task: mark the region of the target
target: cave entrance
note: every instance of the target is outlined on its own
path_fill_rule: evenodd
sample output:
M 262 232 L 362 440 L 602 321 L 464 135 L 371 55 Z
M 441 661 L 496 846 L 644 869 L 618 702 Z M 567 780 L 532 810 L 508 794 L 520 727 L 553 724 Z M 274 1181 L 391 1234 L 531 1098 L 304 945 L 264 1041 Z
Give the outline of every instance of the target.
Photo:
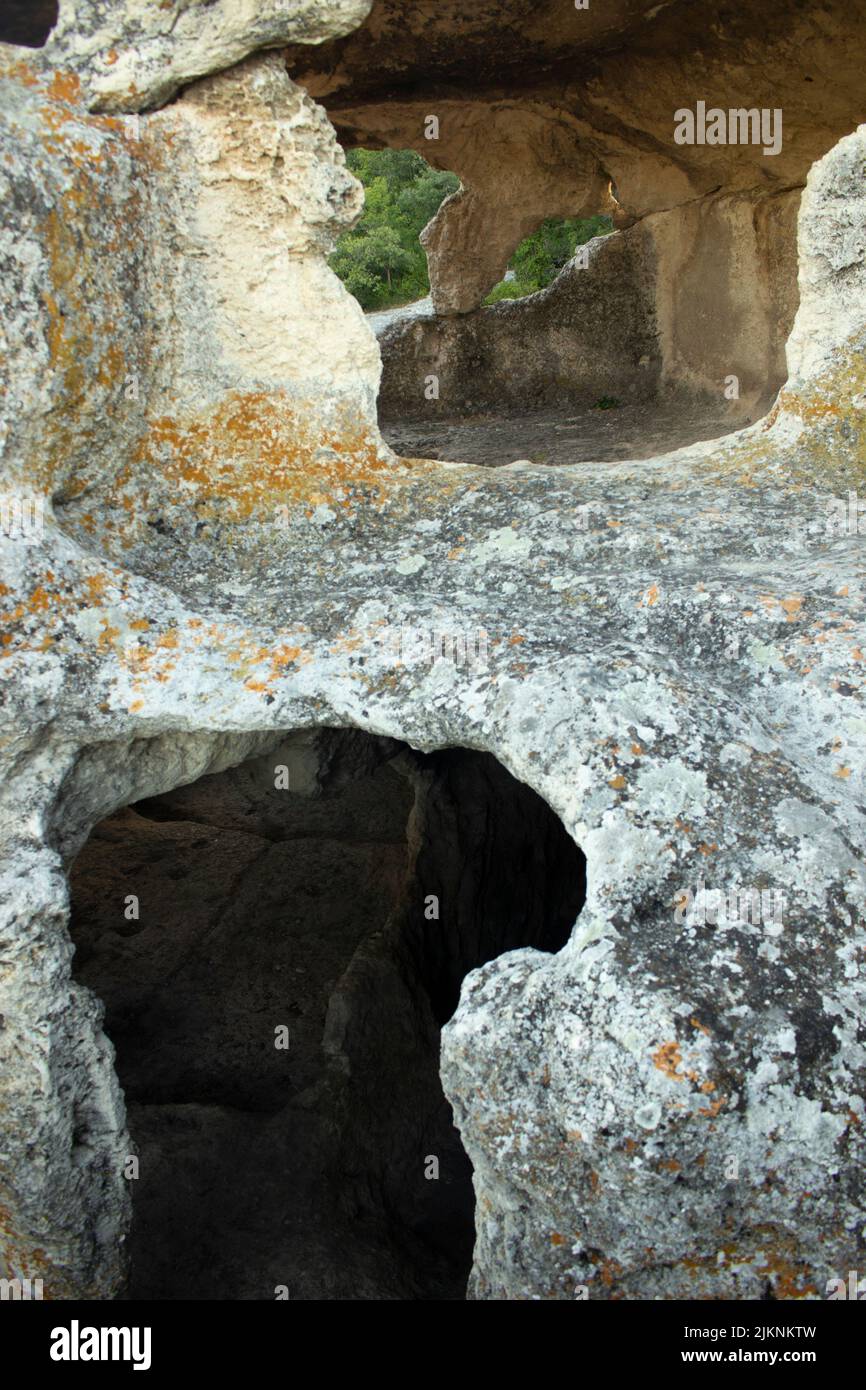
M 44 47 L 58 19 L 58 0 L 4 0 L 2 14 L 0 18 L 0 42 L 36 49 Z
M 427 756 L 370 735 L 321 733 L 331 741 L 312 778 L 274 752 L 130 806 L 97 824 L 70 874 L 75 977 L 103 999 L 135 1151 L 130 1298 L 156 1299 L 462 1299 L 474 1238 L 471 1172 L 438 1077 L 439 1029 L 455 1008 L 465 972 L 514 946 L 556 951 L 567 939 L 585 894 L 585 860 L 546 803 L 487 754 L 453 749 Z

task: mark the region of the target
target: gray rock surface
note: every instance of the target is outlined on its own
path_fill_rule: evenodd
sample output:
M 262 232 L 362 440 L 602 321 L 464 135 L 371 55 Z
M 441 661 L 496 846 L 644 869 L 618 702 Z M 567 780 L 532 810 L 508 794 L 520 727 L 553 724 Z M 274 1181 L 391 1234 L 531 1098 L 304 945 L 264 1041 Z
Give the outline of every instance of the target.
M 373 335 L 324 264 L 329 243 L 360 206 L 324 117 L 267 54 L 197 85 L 130 134 L 124 117 L 89 116 L 72 82 L 16 51 L 3 49 L 1 148 L 8 296 L 3 315 L 5 389 L 1 438 L 4 497 L 44 501 L 43 533 L 4 537 L 0 947 L 0 1230 L 6 1270 L 44 1279 L 52 1296 L 110 1296 L 122 1286 L 130 1198 L 120 1169 L 130 1141 L 98 1000 L 71 976 L 66 867 L 94 825 L 112 810 L 246 760 L 292 731 L 351 727 L 428 750 L 460 746 L 489 752 L 552 806 L 588 861 L 587 904 L 562 952 L 512 951 L 470 975 L 443 1040 L 442 1073 L 475 1174 L 479 1216 L 471 1295 L 512 1299 L 590 1297 L 822 1297 L 828 1281 L 863 1267 L 864 899 L 863 533 L 838 522 L 866 491 L 866 126 L 845 138 L 811 170 L 799 213 L 800 304 L 788 347 L 789 379 L 766 419 L 736 435 L 644 461 L 487 469 L 395 458 L 374 423 L 379 360 Z M 709 890 L 785 893 L 783 921 L 682 920 L 683 895 L 703 881 Z M 430 645 L 386 641 L 398 627 L 487 640 L 483 662 L 429 657 Z M 97 61 L 82 55 L 87 100 L 113 101 Z
M 369 325 L 378 337 L 384 329 L 392 325 L 430 316 L 434 314 L 431 297 L 429 295 L 410 303 L 384 310 L 369 312 L 366 316 Z

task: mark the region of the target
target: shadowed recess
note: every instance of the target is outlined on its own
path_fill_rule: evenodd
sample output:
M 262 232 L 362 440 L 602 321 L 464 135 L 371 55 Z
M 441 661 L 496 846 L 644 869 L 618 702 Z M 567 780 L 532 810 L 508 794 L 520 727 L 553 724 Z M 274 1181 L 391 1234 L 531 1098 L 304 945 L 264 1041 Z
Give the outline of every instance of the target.
M 131 1298 L 273 1299 L 282 1287 L 292 1299 L 462 1299 L 475 1237 L 471 1170 L 439 1081 L 439 1027 L 452 1014 L 466 972 L 515 946 L 557 951 L 567 939 L 585 896 L 585 859 L 546 804 L 487 754 L 454 749 L 424 757 L 385 740 L 355 734 L 367 761 L 305 792 L 284 788 L 276 753 L 121 810 L 97 825 L 71 871 L 75 977 L 103 999 L 139 1168 L 133 1189 Z
M 0 42 L 36 49 L 44 46 L 58 18 L 58 0 L 4 0 L 0 12 Z

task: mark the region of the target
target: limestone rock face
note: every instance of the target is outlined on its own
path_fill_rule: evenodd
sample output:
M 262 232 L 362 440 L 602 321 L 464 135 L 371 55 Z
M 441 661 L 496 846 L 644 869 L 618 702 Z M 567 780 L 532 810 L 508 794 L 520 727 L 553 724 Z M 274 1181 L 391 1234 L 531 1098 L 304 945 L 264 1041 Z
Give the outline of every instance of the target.
M 89 104 L 96 109 L 128 112 L 147 109 L 171 98 L 182 84 L 235 64 L 255 50 L 289 43 L 318 44 L 350 31 L 368 15 L 371 0 L 290 0 L 168 0 L 168 4 L 152 0 L 60 0 L 58 20 L 44 52 L 47 61 L 58 67 L 71 68 L 82 75 Z
M 320 108 L 291 83 L 276 55 L 257 57 L 203 83 L 166 110 L 146 118 L 88 115 L 76 73 L 52 72 L 43 57 L 6 50 L 2 74 L 4 312 L 0 441 L 2 451 L 4 624 L 23 622 L 28 632 L 8 645 L 4 684 L 30 711 L 24 724 L 10 724 L 9 757 L 30 767 L 27 779 L 47 777 L 63 805 L 55 840 L 65 854 L 78 849 L 95 800 L 108 809 L 127 801 L 129 757 L 113 739 L 75 764 L 83 781 L 70 790 L 67 736 L 39 752 L 35 731 L 65 697 L 60 650 L 112 636 L 138 665 L 133 649 L 152 619 L 126 608 L 125 581 L 57 530 L 56 507 L 85 539 L 95 525 L 89 502 L 102 484 L 120 489 L 147 534 L 170 534 L 166 504 L 192 522 L 200 538 L 207 525 L 195 498 L 197 476 L 228 481 L 234 509 L 248 507 L 253 473 L 276 471 L 272 521 L 312 455 L 344 468 L 343 449 L 365 461 L 387 455 L 374 423 L 379 357 L 362 312 L 324 264 L 335 237 L 360 211 L 363 196 Z M 128 1196 L 117 1155 L 129 1149 L 108 1044 L 98 1029 L 98 1002 L 68 980 L 69 945 L 55 928 L 67 896 L 43 813 L 33 804 L 24 823 L 11 779 L 5 785 L 12 842 L 3 897 L 10 915 L 2 934 L 7 984 L 20 1003 L 3 1006 L 3 1093 L 12 1118 L 4 1133 L 3 1200 L 9 1269 L 31 1268 L 30 1250 L 47 1251 L 55 1293 L 115 1290 L 123 1276 L 122 1231 L 128 1220 Z M 200 733 L 173 754 L 146 736 L 138 772 L 152 789 L 153 759 L 200 771 L 210 767 L 217 746 Z M 86 669 L 74 657 L 85 725 L 99 700 Z M 49 612 L 60 625 L 50 640 L 34 633 Z M 58 979 L 65 978 L 65 1004 L 46 1002 Z M 91 601 L 103 591 L 109 604 L 98 614 Z
M 731 428 L 766 412 L 786 377 L 785 345 L 797 307 L 796 224 L 798 191 L 757 199 L 747 194 L 709 197 L 670 211 L 649 215 L 631 227 L 590 243 L 584 260 L 573 259 L 550 287 L 527 299 L 503 302 L 459 317 L 441 314 L 399 322 L 379 338 L 384 363 L 379 405 L 383 419 L 448 416 L 484 411 L 526 411 L 553 405 L 587 405 L 603 396 L 648 401 L 674 391 L 686 399 L 722 402 L 726 379 L 735 374 L 738 391 L 729 408 Z M 425 384 L 432 373 L 438 379 L 438 397 L 425 396 Z
M 816 151 L 799 210 L 799 305 L 789 344 L 789 378 L 767 419 L 730 437 L 651 460 L 550 470 L 529 463 L 488 470 L 392 456 L 375 426 L 378 348 L 360 313 L 323 264 L 332 237 L 356 215 L 360 200 L 323 116 L 269 53 L 204 79 L 164 110 L 145 117 L 88 114 L 104 71 L 86 40 L 79 64 L 2 50 L 3 307 L 2 782 L 0 789 L 0 1246 L 9 1276 L 44 1277 L 47 1297 L 112 1296 L 123 1286 L 129 1207 L 125 1114 L 96 997 L 70 977 L 67 870 L 94 824 L 117 808 L 263 755 L 295 732 L 356 728 L 427 751 L 458 746 L 491 753 L 549 804 L 587 857 L 587 902 L 562 952 L 511 951 L 469 975 L 443 1043 L 443 1075 L 475 1173 L 478 1233 L 470 1295 L 480 1298 L 665 1297 L 814 1297 L 864 1261 L 864 872 L 863 543 L 848 497 L 866 488 L 866 125 L 830 146 L 847 119 L 855 65 L 841 27 L 821 38 L 816 11 L 797 11 L 797 22 L 771 40 L 764 83 L 757 40 L 741 49 L 760 104 L 808 34 L 816 93 L 773 187 L 795 186 Z M 581 82 L 617 162 L 616 185 L 643 166 L 630 206 L 657 211 L 714 188 L 730 156 L 685 154 L 666 185 L 643 155 L 636 103 L 680 104 L 682 70 L 663 79 L 665 29 L 642 52 L 643 80 L 623 89 L 624 46 L 599 47 Z M 486 639 L 484 662 L 429 657 L 429 643 L 396 655 L 390 636 L 401 627 Z M 133 109 L 166 91 L 145 64 Z M 197 6 L 177 6 L 178 54 Z M 669 6 L 659 22 L 687 21 L 693 7 Z M 643 24 L 646 5 L 627 5 L 627 24 Z M 346 7 L 318 5 L 325 26 Z

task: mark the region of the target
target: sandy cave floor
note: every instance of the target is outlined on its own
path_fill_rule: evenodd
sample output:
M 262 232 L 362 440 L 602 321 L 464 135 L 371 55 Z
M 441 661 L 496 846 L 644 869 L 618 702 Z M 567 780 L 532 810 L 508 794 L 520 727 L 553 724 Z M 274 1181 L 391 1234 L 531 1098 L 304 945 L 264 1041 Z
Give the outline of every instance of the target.
M 403 457 L 429 458 L 494 467 L 525 459 L 554 467 L 588 461 L 610 462 L 653 457 L 696 442 L 721 437 L 753 421 L 741 419 L 732 422 L 730 411 L 721 405 L 714 414 L 704 402 L 628 402 L 613 408 L 548 410 L 516 416 L 485 414 L 431 421 L 420 419 L 381 422 L 382 433 L 388 445 Z

